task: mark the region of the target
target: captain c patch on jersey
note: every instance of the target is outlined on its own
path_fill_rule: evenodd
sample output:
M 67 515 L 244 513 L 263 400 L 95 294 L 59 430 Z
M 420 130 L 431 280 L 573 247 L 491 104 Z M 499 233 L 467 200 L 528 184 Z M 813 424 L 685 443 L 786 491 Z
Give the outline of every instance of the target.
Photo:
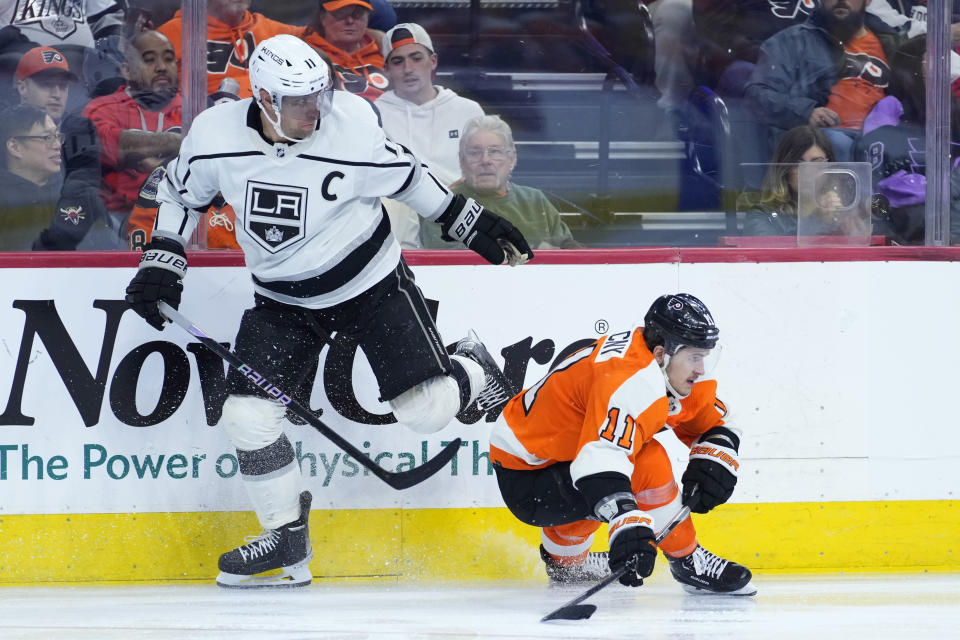
M 297 242 L 305 237 L 305 229 L 307 205 L 307 189 L 302 187 L 266 183 L 250 180 L 247 184 L 244 211 L 244 228 L 267 251 L 275 253 Z

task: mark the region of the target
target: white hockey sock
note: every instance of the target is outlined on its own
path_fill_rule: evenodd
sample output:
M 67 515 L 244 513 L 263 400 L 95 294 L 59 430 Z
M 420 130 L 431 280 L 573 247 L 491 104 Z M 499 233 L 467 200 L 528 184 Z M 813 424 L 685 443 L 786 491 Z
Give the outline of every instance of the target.
M 262 526 L 268 529 L 276 529 L 300 518 L 299 496 L 301 488 L 301 480 L 299 467 L 295 460 L 284 468 L 267 475 L 257 476 L 242 475 L 243 483 L 255 511 Z

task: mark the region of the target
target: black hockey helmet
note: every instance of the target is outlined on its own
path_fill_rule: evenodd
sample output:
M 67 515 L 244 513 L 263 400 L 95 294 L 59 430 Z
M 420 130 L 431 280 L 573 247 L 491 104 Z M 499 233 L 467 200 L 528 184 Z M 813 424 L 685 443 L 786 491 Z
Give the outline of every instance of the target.
M 654 301 L 644 318 L 644 338 L 651 351 L 655 346 L 663 345 L 668 354 L 674 354 L 681 346 L 689 346 L 707 349 L 712 349 L 717 345 L 719 338 L 719 330 L 706 306 L 695 296 L 684 293 L 662 295 Z

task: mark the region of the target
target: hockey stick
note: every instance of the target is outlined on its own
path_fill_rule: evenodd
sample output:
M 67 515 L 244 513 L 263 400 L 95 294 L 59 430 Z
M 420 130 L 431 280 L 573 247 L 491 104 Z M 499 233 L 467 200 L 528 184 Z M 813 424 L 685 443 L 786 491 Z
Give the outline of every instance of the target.
M 158 305 L 160 312 L 166 317 L 196 338 L 205 346 L 249 378 L 259 387 L 287 406 L 295 413 L 379 478 L 392 487 L 399 490 L 408 488 L 424 481 L 442 469 L 457 453 L 461 446 L 461 439 L 457 438 L 452 441 L 438 454 L 420 466 L 401 472 L 389 472 L 381 467 L 329 427 L 295 399 L 285 394 L 233 353 L 221 345 L 165 302 L 161 301 Z
M 634 569 L 634 564 L 631 560 L 625 566 L 611 574 L 579 596 L 541 618 L 541 622 L 556 620 L 571 620 L 588 619 L 596 610 L 598 606 L 591 604 L 579 604 L 594 594 L 620 578 L 626 572 Z M 657 546 L 682 522 L 691 514 L 688 506 L 683 506 L 674 519 L 663 528 L 654 538 Z

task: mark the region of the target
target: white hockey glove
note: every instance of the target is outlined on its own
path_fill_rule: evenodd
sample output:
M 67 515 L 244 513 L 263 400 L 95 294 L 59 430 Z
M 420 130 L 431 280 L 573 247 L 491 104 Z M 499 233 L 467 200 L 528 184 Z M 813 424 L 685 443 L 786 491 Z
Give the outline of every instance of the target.
M 681 501 L 695 513 L 706 513 L 730 499 L 737 481 L 739 466 L 738 453 L 740 438 L 733 430 L 723 426 L 717 426 L 705 432 L 691 447 L 688 465 L 682 476 L 683 489 Z
M 497 265 L 508 263 L 512 266 L 522 264 L 533 258 L 533 252 L 522 234 L 513 224 L 496 214 L 486 209 L 475 200 L 456 194 L 450 204 L 435 222 L 441 224 L 442 236 L 445 240 L 458 240 L 490 262 Z

